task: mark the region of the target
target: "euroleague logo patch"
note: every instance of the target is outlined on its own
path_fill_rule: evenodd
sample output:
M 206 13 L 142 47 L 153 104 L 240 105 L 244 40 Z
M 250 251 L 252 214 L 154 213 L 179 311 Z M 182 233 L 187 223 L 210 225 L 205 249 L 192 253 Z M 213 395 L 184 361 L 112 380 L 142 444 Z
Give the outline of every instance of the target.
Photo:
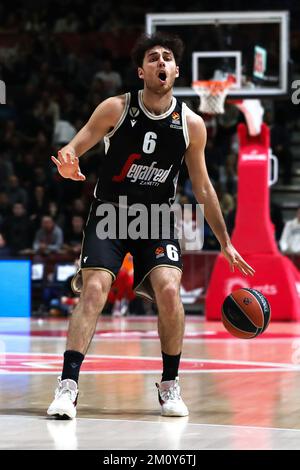
M 172 128 L 178 129 L 182 129 L 180 118 L 180 114 L 177 112 L 173 112 L 171 116 L 172 118 L 172 124 L 169 126 Z
M 243 299 L 243 303 L 246 305 L 248 305 L 252 303 L 252 299 L 248 297 L 246 297 Z
M 164 256 L 165 255 L 165 251 L 163 247 L 157 247 L 155 251 L 156 259 L 157 259 Z

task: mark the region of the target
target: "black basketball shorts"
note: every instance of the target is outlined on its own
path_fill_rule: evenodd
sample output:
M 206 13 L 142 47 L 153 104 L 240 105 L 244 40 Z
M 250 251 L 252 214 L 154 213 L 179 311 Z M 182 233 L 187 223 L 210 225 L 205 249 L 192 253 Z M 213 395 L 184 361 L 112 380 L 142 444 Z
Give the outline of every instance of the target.
M 148 277 L 152 270 L 159 266 L 166 266 L 175 268 L 182 271 L 182 262 L 180 245 L 176 237 L 164 238 L 133 239 L 129 238 L 124 239 L 114 238 L 113 232 L 108 238 L 102 239 L 98 237 L 97 226 L 102 219 L 102 217 L 96 214 L 97 208 L 101 203 L 98 201 L 94 201 L 91 206 L 90 213 L 84 230 L 80 263 L 81 270 L 88 269 L 97 269 L 109 272 L 114 281 L 120 269 L 124 258 L 129 251 L 133 257 L 134 271 L 134 284 L 133 288 L 136 294 L 155 302 L 154 293 Z

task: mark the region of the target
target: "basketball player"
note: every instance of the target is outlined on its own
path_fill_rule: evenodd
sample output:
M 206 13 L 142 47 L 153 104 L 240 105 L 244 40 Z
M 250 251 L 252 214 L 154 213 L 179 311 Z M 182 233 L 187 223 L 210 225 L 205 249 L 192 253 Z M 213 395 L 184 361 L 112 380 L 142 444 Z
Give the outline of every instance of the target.
M 95 331 L 97 320 L 104 306 L 112 284 L 127 252 L 131 252 L 134 262 L 134 292 L 156 301 L 158 309 L 158 329 L 161 345 L 163 368 L 161 382 L 157 385 L 162 416 L 188 416 L 188 410 L 180 395 L 178 372 L 184 332 L 184 311 L 180 296 L 180 287 L 182 267 L 179 243 L 176 238 L 146 239 L 100 239 L 97 235 L 97 225 L 102 204 L 112 203 L 120 211 L 119 196 L 127 196 L 128 207 L 135 203 L 142 203 L 148 208 L 152 204 L 173 203 L 175 197 L 177 177 L 184 157 L 197 201 L 205 206 L 205 216 L 219 242 L 223 253 L 233 270 L 237 268 L 244 274 L 253 275 L 254 271 L 242 258 L 230 242 L 216 194 L 207 173 L 204 154 L 206 139 L 206 130 L 202 119 L 172 96 L 174 80 L 179 76 L 179 62 L 184 48 L 180 38 L 156 34 L 150 37 L 144 36 L 138 41 L 133 51 L 133 57 L 139 76 L 144 85 L 142 90 L 106 99 L 96 109 L 87 123 L 70 142 L 58 152 L 58 157 L 51 157 L 62 177 L 80 181 L 86 180 L 79 167 L 79 158 L 104 137 L 106 155 L 104 167 L 100 173 L 84 234 L 81 258 L 81 269 L 74 278 L 73 289 L 77 292 L 81 291 L 80 300 L 70 319 L 63 369 L 54 400 L 48 409 L 48 415 L 72 418 L 76 416 L 79 371 Z

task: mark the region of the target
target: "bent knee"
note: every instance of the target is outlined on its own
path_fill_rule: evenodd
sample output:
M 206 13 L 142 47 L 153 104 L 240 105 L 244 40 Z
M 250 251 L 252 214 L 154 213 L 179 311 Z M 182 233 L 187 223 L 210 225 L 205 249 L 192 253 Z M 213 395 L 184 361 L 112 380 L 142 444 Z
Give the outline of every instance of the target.
M 163 301 L 163 302 L 172 304 L 176 301 L 177 302 L 180 296 L 180 286 L 175 282 L 170 281 L 163 283 L 155 292 L 157 299 Z
M 105 303 L 110 289 L 110 285 L 105 284 L 105 283 L 96 277 L 92 277 L 85 282 L 84 282 L 82 291 L 81 296 L 81 302 L 84 302 L 85 308 L 90 309 L 96 309 Z

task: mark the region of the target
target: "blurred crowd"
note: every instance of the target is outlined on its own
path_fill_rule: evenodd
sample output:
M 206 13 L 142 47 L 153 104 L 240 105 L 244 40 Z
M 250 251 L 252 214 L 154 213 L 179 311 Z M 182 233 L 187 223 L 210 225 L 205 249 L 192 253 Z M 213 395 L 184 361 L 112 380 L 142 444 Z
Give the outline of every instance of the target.
M 102 143 L 90 150 L 82 160 L 81 167 L 88 180 L 84 184 L 61 179 L 50 159 L 62 145 L 66 144 L 85 123 L 97 105 L 107 97 L 141 87 L 130 59 L 130 51 L 135 40 L 144 29 L 145 12 L 173 12 L 175 2 L 160 2 L 153 0 L 150 7 L 146 0 L 124 4 L 106 0 L 88 2 L 83 0 L 47 1 L 28 0 L 27 2 L 15 1 L 13 10 L 5 1 L 0 6 L 0 33 L 6 37 L 19 37 L 16 46 L 9 49 L 9 55 L 0 57 L 0 76 L 7 84 L 7 105 L 0 108 L 0 256 L 38 254 L 45 257 L 51 253 L 64 253 L 77 258 L 80 251 L 82 231 L 99 172 L 103 163 L 104 152 Z M 229 231 L 233 230 L 235 212 L 237 146 L 236 125 L 243 118 L 235 107 L 229 105 L 225 115 L 217 118 L 203 115 L 208 131 L 206 158 L 209 173 L 215 187 Z M 267 111 L 265 118 L 272 127 L 272 145 L 284 164 L 284 183 L 290 184 L 292 155 L 289 149 L 289 135 L 284 104 L 279 104 L 278 110 Z M 178 182 L 177 202 L 195 204 L 195 200 L 186 168 L 184 166 Z M 283 227 L 282 215 L 279 207 L 273 204 L 271 212 L 276 228 L 276 240 L 280 240 Z M 205 225 L 205 250 L 219 249 L 218 244 L 209 227 Z M 219 2 L 220 10 L 236 9 L 238 2 L 230 0 Z M 199 2 L 188 0 L 185 4 L 185 11 L 199 11 Z M 286 2 L 285 8 L 294 7 L 296 13 L 291 20 L 294 25 L 300 8 L 291 0 Z M 201 11 L 210 10 L 210 1 L 201 1 Z M 251 7 L 263 8 L 268 2 L 261 1 Z M 197 101 L 188 103 L 197 111 Z M 273 7 L 279 7 L 280 2 L 275 1 Z

